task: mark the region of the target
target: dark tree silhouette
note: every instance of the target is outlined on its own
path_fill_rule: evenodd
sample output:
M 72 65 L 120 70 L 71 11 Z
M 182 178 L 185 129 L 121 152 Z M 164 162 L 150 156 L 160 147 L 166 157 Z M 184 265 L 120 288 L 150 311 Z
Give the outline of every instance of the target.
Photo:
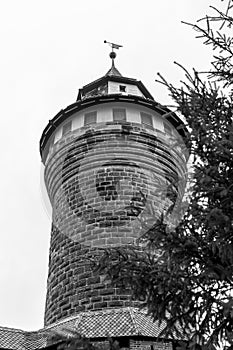
M 192 165 L 192 182 L 189 188 L 191 194 L 189 206 L 182 221 L 173 231 L 168 231 L 162 217 L 156 223 L 139 241 L 139 245 L 107 250 L 97 265 L 98 271 L 105 274 L 115 285 L 130 286 L 134 298 L 143 300 L 142 305 L 155 320 L 167 320 L 167 326 L 162 335 L 172 337 L 175 331 L 178 336 L 188 335 L 190 341 L 188 345 L 184 343 L 179 346 L 211 349 L 221 345 L 233 348 L 233 297 L 232 293 L 233 275 L 233 126 L 233 56 L 232 19 L 233 0 L 222 0 L 226 8 L 224 12 L 211 6 L 210 13 L 195 24 L 185 23 L 197 32 L 197 37 L 203 39 L 205 45 L 209 45 L 214 54 L 210 69 L 206 72 L 189 72 L 179 64 L 185 74 L 185 78 L 180 87 L 173 86 L 159 74 L 159 80 L 168 90 L 176 106 L 176 111 L 184 117 L 190 133 L 187 140 L 193 160 Z M 178 325 L 182 327 L 182 334 L 180 333 Z

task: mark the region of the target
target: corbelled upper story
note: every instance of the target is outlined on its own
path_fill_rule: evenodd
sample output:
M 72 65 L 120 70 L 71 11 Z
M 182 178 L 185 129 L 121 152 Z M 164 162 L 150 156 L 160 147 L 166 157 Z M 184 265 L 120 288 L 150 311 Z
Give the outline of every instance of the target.
M 178 133 L 183 138 L 185 135 L 185 128 L 183 123 L 180 118 L 166 107 L 155 101 L 153 97 L 141 81 L 135 79 L 122 76 L 114 64 L 115 53 L 111 52 L 110 56 L 112 59 L 112 65 L 108 72 L 102 77 L 86 85 L 79 90 L 76 102 L 61 110 L 54 118 L 50 120 L 43 132 L 40 142 L 40 151 L 43 163 L 45 164 L 52 146 L 62 139 L 62 137 L 75 130 L 83 127 L 87 127 L 97 123 L 104 123 L 123 120 L 126 122 L 135 123 L 150 127 L 164 133 Z M 135 105 L 141 106 L 135 109 Z

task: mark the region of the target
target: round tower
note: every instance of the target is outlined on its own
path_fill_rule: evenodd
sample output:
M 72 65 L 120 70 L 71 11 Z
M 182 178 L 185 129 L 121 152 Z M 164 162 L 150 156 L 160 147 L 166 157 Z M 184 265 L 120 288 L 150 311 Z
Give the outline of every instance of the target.
M 47 125 L 41 137 L 40 146 L 42 161 L 45 166 L 44 179 L 53 210 L 46 306 L 45 315 L 45 326 L 81 312 L 100 310 L 106 311 L 112 308 L 121 308 L 138 305 L 137 301 L 131 301 L 130 291 L 111 287 L 103 280 L 103 276 L 94 275 L 91 266 L 91 260 L 102 253 L 104 247 L 124 245 L 132 243 L 155 224 L 156 220 L 163 214 L 169 225 L 174 225 L 177 219 L 176 214 L 179 201 L 183 194 L 185 185 L 187 155 L 184 144 L 185 130 L 183 123 L 175 114 L 155 101 L 149 92 L 140 81 L 122 76 L 114 65 L 115 55 L 111 54 L 112 66 L 106 75 L 79 90 L 77 101 L 58 113 Z

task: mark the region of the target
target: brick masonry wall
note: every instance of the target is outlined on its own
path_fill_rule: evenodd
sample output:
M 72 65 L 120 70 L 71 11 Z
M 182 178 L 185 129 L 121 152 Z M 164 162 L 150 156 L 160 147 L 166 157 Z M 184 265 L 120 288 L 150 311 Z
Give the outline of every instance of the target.
M 173 349 L 172 342 L 164 342 L 156 341 L 144 340 L 140 340 L 130 339 L 130 350 L 171 350 Z
M 174 201 L 179 195 L 179 178 L 183 178 L 186 169 L 185 161 L 179 148 L 172 147 L 164 135 L 158 136 L 155 131 L 147 130 L 138 124 L 122 123 L 106 123 L 102 125 L 97 125 L 71 133 L 54 146 L 53 153 L 46 164 L 45 179 L 53 210 L 53 222 L 51 238 L 49 268 L 45 320 L 46 325 L 80 311 L 95 310 L 112 307 L 137 306 L 137 302 L 131 300 L 130 291 L 117 288 L 111 288 L 108 284 L 103 282 L 103 276 L 97 276 L 93 274 L 90 263 L 90 259 L 103 252 L 100 248 L 127 244 L 133 241 L 153 225 L 162 211 L 165 213 L 174 206 Z
M 118 341 L 121 350 L 147 350 L 173 350 L 173 346 L 172 342 L 168 342 L 149 340 L 142 339 L 136 340 L 137 339 L 128 338 L 128 342 L 129 344 L 125 347 L 124 348 L 121 344 L 121 340 L 119 338 Z M 109 344 L 107 340 L 100 342 L 93 342 L 94 345 L 103 345 L 107 346 Z

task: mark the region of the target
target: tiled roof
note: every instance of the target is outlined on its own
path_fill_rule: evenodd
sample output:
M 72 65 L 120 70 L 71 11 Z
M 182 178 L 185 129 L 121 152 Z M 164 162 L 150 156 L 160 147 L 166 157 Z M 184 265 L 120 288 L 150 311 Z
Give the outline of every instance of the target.
M 16 349 L 21 349 L 24 341 L 24 332 L 20 330 L 13 329 L 0 327 L 0 346 L 1 348 Z
M 124 308 L 120 309 L 114 310 L 111 309 L 102 311 L 86 313 L 82 313 L 82 315 L 76 323 L 77 331 L 82 334 L 88 337 L 104 337 L 111 336 L 109 337 L 132 336 L 139 335 L 157 337 L 159 334 L 158 322 L 153 323 L 152 318 L 147 316 L 145 312 L 132 308 Z
M 0 348 L 4 349 L 31 350 L 45 348 L 50 337 L 55 333 L 59 333 L 64 335 L 69 333 L 69 330 L 75 330 L 82 335 L 84 335 L 89 338 L 131 336 L 136 336 L 157 337 L 164 325 L 159 327 L 157 322 L 153 322 L 152 318 L 146 315 L 144 311 L 134 308 L 127 307 L 129 308 L 113 309 L 109 309 L 98 311 L 83 312 L 75 316 L 51 325 L 35 332 L 27 332 L 20 330 L 2 327 L 0 327 Z

